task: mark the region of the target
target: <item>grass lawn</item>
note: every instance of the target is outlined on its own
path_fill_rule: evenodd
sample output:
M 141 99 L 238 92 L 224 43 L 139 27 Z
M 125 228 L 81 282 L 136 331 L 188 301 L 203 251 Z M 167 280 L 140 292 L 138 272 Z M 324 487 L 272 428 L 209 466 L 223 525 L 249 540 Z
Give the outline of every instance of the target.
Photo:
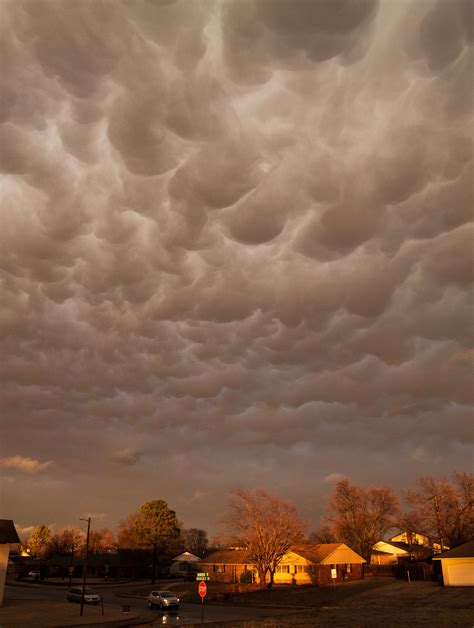
M 416 581 L 411 583 L 390 578 L 374 578 L 358 582 L 341 584 L 334 587 L 277 587 L 270 591 L 265 590 L 241 594 L 230 601 L 248 606 L 267 605 L 309 606 L 314 607 L 302 613 L 292 613 L 290 608 L 286 617 L 229 623 L 213 624 L 214 628 L 229 626 L 237 628 L 283 628 L 287 626 L 314 627 L 340 627 L 374 627 L 393 628 L 416 627 L 461 626 L 472 628 L 474 624 L 474 602 L 473 589 L 469 587 L 442 587 L 433 582 Z

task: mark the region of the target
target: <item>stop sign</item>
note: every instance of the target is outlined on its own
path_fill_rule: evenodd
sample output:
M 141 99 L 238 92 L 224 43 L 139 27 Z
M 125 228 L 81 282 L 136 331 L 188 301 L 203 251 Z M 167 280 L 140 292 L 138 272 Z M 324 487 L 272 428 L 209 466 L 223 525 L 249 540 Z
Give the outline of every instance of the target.
M 207 592 L 207 586 L 205 582 L 203 581 L 202 580 L 199 584 L 198 588 L 198 592 L 201 597 L 203 598 L 206 596 Z

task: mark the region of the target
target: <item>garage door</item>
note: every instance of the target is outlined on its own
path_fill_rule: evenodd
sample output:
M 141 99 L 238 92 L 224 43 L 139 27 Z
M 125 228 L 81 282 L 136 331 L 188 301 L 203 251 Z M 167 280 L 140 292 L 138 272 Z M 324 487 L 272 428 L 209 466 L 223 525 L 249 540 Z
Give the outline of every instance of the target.
M 448 570 L 448 577 L 446 583 L 452 586 L 474 586 L 474 563 L 461 563 L 459 564 L 452 564 L 447 566 Z

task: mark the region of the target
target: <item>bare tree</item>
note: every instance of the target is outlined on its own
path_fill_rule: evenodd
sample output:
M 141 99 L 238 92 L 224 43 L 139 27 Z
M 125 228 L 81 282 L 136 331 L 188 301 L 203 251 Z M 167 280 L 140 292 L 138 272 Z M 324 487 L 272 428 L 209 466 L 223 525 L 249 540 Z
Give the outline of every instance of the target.
M 411 509 L 407 516 L 419 526 L 418 532 L 422 532 L 436 538 L 441 546 L 453 547 L 474 537 L 474 474 L 454 470 L 449 478 L 438 479 L 431 476 L 425 476 L 417 479 L 416 488 L 405 491 L 404 496 Z
M 111 530 L 107 528 L 97 529 L 91 530 L 90 534 L 89 543 L 89 553 L 97 555 L 104 554 L 112 550 L 114 546 L 114 539 L 113 534 Z
M 67 555 L 76 553 L 85 542 L 83 531 L 78 528 L 66 528 L 52 533 L 49 541 L 51 552 L 56 555 Z
M 232 493 L 230 504 L 230 512 L 224 521 L 235 543 L 246 548 L 250 552 L 252 562 L 257 570 L 261 584 L 265 584 L 267 572 L 270 576 L 269 587 L 273 584 L 275 571 L 283 556 L 290 550 L 302 542 L 304 538 L 303 532 L 306 525 L 298 515 L 295 507 L 290 503 L 272 495 L 261 489 L 250 490 L 238 489 Z
M 323 544 L 334 543 L 338 541 L 334 533 L 329 526 L 323 526 L 312 532 L 310 534 L 308 537 L 308 544 Z
M 204 556 L 208 548 L 209 544 L 207 533 L 203 529 L 190 528 L 182 531 L 183 543 L 185 549 L 198 556 Z
M 381 540 L 389 529 L 396 527 L 399 509 L 398 500 L 395 494 L 391 488 L 363 487 L 351 484 L 346 478 L 337 483 L 328 503 L 326 519 L 331 525 L 333 531 L 337 538 L 346 543 L 369 562 L 372 548 L 375 543 Z

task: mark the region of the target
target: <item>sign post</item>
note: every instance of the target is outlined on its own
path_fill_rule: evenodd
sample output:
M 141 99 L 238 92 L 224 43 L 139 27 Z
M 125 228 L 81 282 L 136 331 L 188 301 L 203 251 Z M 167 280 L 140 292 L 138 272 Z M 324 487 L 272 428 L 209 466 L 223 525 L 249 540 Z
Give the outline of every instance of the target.
M 201 598 L 201 625 L 205 624 L 204 623 L 204 599 L 207 593 L 207 587 L 206 582 L 202 581 L 200 581 L 198 588 L 198 592 Z

